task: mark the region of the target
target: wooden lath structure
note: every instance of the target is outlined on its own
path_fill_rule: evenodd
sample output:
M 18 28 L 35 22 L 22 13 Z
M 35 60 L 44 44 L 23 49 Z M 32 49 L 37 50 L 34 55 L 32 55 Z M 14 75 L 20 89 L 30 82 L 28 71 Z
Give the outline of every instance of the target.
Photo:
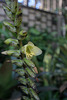
M 57 12 L 55 13 L 61 12 L 62 6 L 62 0 L 23 0 L 23 3 L 21 2 L 23 5 L 31 7 L 38 8 L 36 7 L 37 3 L 40 3 L 40 5 L 38 9 L 39 9 L 52 12 Z M 29 6 L 29 2 L 31 2 L 34 1 L 34 5 L 33 3 L 31 6 Z
M 22 3 L 21 1 L 22 5 L 26 6 L 31 7 L 39 9 L 51 12 L 60 13 L 61 12 L 63 0 L 24 0 L 23 1 Z M 30 6 L 29 3 L 29 2 L 33 2 L 34 1 L 34 3 Z M 39 4 L 38 8 L 37 7 L 37 4 L 40 3 L 40 6 Z M 4 0 L 0 0 L 1 1 L 6 1 Z M 18 0 L 18 1 L 19 1 L 20 0 Z

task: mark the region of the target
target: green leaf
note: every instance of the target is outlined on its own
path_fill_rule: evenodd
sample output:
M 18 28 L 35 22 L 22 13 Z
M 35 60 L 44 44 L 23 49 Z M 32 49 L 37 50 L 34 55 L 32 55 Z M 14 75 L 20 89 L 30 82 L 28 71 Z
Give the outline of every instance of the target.
M 12 32 L 16 32 L 16 28 L 10 23 L 5 21 L 4 22 L 3 21 L 4 25 L 8 27 L 8 29 Z
M 9 45 L 9 44 L 13 46 L 17 46 L 17 44 L 19 44 L 18 40 L 9 38 L 10 39 L 8 39 L 4 41 L 5 43 L 5 44 Z
M 11 7 L 11 0 L 5 0 L 8 7 Z
M 34 90 L 36 87 L 36 86 L 34 82 L 34 81 L 29 78 L 27 78 L 27 82 L 29 86 L 30 85 Z
M 19 9 L 16 14 L 15 18 L 15 22 L 14 22 L 16 27 L 20 26 L 22 22 L 22 13 L 21 9 Z
M 21 30 L 18 34 L 18 40 L 22 40 L 26 38 L 27 34 L 27 32 L 22 30 L 22 32 Z
M 9 7 L 4 4 L 3 7 L 3 9 L 9 11 L 10 13 L 11 9 Z
M 24 93 L 28 95 L 28 88 L 25 86 L 20 86 L 20 87 L 23 91 Z
M 17 80 L 20 82 L 22 83 L 20 84 L 26 85 L 27 83 L 26 79 L 24 78 L 26 77 L 21 77 Z
M 2 52 L 2 54 L 12 56 L 19 57 L 20 55 L 20 51 L 18 50 L 10 50 Z
M 30 95 L 32 95 L 35 99 L 36 100 L 40 100 L 38 96 L 35 91 L 31 88 L 29 88 Z
M 29 70 L 31 69 L 27 67 L 25 69 L 28 74 L 32 77 L 35 78 L 35 74 L 31 71 L 33 70 Z
M 16 72 L 20 75 L 23 76 L 25 74 L 25 70 L 23 68 L 21 69 L 16 69 L 15 72 Z
M 23 65 L 23 60 L 17 59 L 15 60 L 11 60 L 12 63 L 20 67 Z
M 34 69 L 35 65 L 32 61 L 25 58 L 24 57 L 25 64 L 27 64 L 31 69 L 34 73 L 36 73 Z
M 7 16 L 13 21 L 14 20 L 14 16 L 13 18 L 12 13 L 10 9 L 10 8 L 4 5 L 3 8 Z
M 35 66 L 35 65 L 31 60 L 24 58 L 24 62 L 30 67 L 34 68 Z
M 17 13 L 17 0 L 13 0 L 11 3 L 11 10 L 14 15 L 16 11 Z
M 26 96 L 23 96 L 23 100 L 32 100 Z

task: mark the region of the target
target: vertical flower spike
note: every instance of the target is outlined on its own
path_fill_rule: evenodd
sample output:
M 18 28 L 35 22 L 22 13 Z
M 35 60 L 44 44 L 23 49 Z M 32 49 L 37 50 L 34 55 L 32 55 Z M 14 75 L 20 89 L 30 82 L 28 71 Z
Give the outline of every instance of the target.
M 10 45 L 15 48 L 13 49 L 15 50 L 8 50 L 1 53 L 3 54 L 16 57 L 16 59 L 15 60 L 11 60 L 11 62 L 17 66 L 15 71 L 18 75 L 17 80 L 18 78 L 18 80 L 21 84 L 21 86 L 19 86 L 24 93 L 26 95 L 22 95 L 23 100 L 40 100 L 35 90 L 36 90 L 36 86 L 34 81 L 30 78 L 35 78 L 36 76 L 35 64 L 29 59 L 32 59 L 33 56 L 37 56 L 41 54 L 43 52 L 31 42 L 27 42 L 29 43 L 23 46 L 22 43 L 22 41 L 26 38 L 27 34 L 27 32 L 22 30 L 20 30 L 20 26 L 22 23 L 22 11 L 20 7 L 18 5 L 18 0 L 4 0 L 6 1 L 6 5 L 3 7 L 7 16 L 10 18 L 13 24 L 12 24 L 8 22 L 3 22 L 5 26 L 7 26 L 10 31 L 14 34 L 14 33 L 17 34 L 13 36 L 15 36 L 14 38 L 10 38 L 4 41 L 5 44 Z M 25 57 L 26 55 L 26 59 Z

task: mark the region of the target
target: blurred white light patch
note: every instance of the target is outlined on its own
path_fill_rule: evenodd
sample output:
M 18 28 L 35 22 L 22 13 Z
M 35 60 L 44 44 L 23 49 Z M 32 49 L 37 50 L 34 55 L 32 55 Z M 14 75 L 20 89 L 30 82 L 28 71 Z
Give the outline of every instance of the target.
M 24 1 L 22 0 L 18 0 L 19 3 L 22 3 Z

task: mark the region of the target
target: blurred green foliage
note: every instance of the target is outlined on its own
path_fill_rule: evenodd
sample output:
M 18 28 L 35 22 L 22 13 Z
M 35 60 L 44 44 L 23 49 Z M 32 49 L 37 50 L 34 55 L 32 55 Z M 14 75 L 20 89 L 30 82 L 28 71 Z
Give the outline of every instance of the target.
M 35 58 L 34 56 L 33 60 L 41 73 L 42 73 L 39 78 L 40 80 L 39 85 L 37 82 L 38 90 L 41 86 L 43 89 L 44 85 L 46 87 L 50 86 L 48 87 L 54 86 L 56 89 L 54 90 L 53 91 L 51 87 L 50 92 L 48 88 L 45 90 L 45 88 L 43 92 L 42 90 L 39 95 L 41 99 L 42 100 L 63 100 L 67 99 L 67 97 L 64 93 L 64 91 L 66 94 L 65 89 L 66 91 L 66 87 L 63 91 L 64 86 L 63 88 L 62 85 L 65 84 L 63 83 L 67 81 L 67 60 L 66 62 L 67 58 L 67 38 L 65 34 L 65 37 L 59 36 L 58 38 L 57 33 L 58 32 L 55 32 L 49 33 L 47 29 L 42 32 L 38 31 L 35 27 L 31 28 L 28 30 L 28 34 L 27 38 L 24 42 L 24 43 L 28 41 L 31 41 L 41 49 L 42 49 L 43 52 L 41 56 Z M 40 68 L 44 69 L 43 70 L 43 72 L 40 71 Z M 60 89 L 63 90 L 61 94 Z M 58 87 L 58 90 L 55 90 L 57 89 Z M 39 61 L 39 65 L 38 63 Z M 62 96 L 63 94 L 63 98 Z
M 12 78 L 12 64 L 10 62 L 6 62 L 6 59 L 9 59 L 9 56 L 2 55 L 1 52 L 5 50 L 9 49 L 12 47 L 8 47 L 4 42 L 5 39 L 9 38 L 11 34 L 9 30 L 5 27 L 3 26 L 3 22 L 0 22 L 0 99 L 4 99 L 2 100 L 6 99 L 7 100 L 11 95 L 13 91 L 15 85 L 16 86 L 17 85 L 17 81 Z
M 13 92 L 14 88 L 17 84 L 17 81 L 16 80 L 12 78 L 12 64 L 9 62 L 5 61 L 3 65 L 0 69 L 0 99 L 1 100 L 1 99 L 6 100 L 10 97 Z
M 4 40 L 8 38 L 9 38 L 10 35 L 8 29 L 3 26 L 3 22 L 0 22 L 0 66 L 2 65 L 5 60 L 8 56 L 5 56 L 1 54 L 1 52 L 5 49 L 6 51 L 9 47 L 5 45 Z

